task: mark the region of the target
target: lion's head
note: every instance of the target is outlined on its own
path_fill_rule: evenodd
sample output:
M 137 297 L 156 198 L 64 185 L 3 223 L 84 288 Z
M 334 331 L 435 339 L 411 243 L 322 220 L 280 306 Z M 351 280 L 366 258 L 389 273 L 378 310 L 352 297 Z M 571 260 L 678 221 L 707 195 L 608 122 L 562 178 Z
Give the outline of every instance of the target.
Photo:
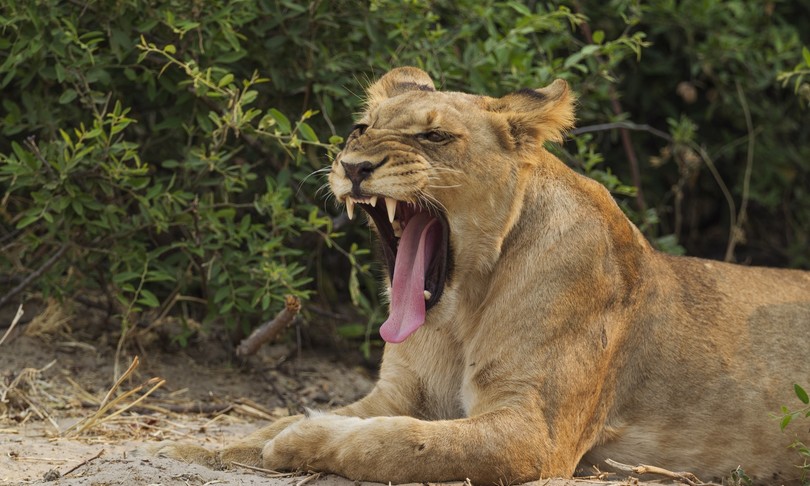
M 549 157 L 542 145 L 547 140 L 559 141 L 573 122 L 573 99 L 565 82 L 559 79 L 544 89 L 526 89 L 498 98 L 461 93 L 436 91 L 430 77 L 419 69 L 407 67 L 392 70 L 367 89 L 367 107 L 332 165 L 329 181 L 337 200 L 344 203 L 351 219 L 357 206 L 367 213 L 380 238 L 391 284 L 391 314 L 379 332 L 387 342 L 401 342 L 424 323 L 427 310 L 438 304 L 452 276 L 455 281 L 480 274 L 496 262 L 502 241 L 517 219 L 525 184 L 525 171 L 537 166 Z

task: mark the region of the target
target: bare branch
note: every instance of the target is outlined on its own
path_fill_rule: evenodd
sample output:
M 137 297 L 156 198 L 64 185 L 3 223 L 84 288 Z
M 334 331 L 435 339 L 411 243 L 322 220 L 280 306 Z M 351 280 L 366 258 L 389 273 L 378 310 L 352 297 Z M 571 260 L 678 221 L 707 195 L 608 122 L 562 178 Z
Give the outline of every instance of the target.
M 240 342 L 236 349 L 236 355 L 240 357 L 248 356 L 256 353 L 261 346 L 274 338 L 291 324 L 299 312 L 301 307 L 300 300 L 296 297 L 288 294 L 285 298 L 285 308 L 272 320 L 264 324 L 252 332 L 250 336 Z
M 629 472 L 640 475 L 649 474 L 661 476 L 683 482 L 691 486 L 710 485 L 714 483 L 704 483 L 691 472 L 675 472 L 655 466 L 644 465 L 632 466 L 615 461 L 611 459 L 604 460 L 609 466 L 622 471 Z
M 749 197 L 750 180 L 754 159 L 755 133 L 749 108 L 743 91 L 739 82 L 736 83 L 737 92 L 744 115 L 748 134 L 748 145 L 746 167 L 744 177 L 742 195 L 739 212 L 737 215 L 736 221 L 730 230 L 730 235 L 724 259 L 724 261 L 731 261 L 734 256 L 734 251 L 736 244 L 743 240 L 742 227 L 745 222 L 747 214 L 747 208 Z
M 69 243 L 65 243 L 36 270 L 23 279 L 21 283 L 15 287 L 0 299 L 0 308 L 4 306 L 11 299 L 26 288 L 50 268 L 57 261 L 61 258 L 69 247 Z

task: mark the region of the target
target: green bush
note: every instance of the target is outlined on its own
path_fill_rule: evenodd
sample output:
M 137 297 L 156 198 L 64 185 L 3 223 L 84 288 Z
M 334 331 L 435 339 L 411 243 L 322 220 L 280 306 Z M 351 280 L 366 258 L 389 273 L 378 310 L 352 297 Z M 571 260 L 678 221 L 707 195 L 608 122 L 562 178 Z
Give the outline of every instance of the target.
M 277 311 L 286 292 L 319 301 L 322 308 L 354 304 L 362 314 L 338 328 L 343 336 L 363 338 L 366 350 L 382 315 L 375 288 L 379 272 L 368 256 L 368 231 L 347 224 L 346 217 L 324 201 L 325 170 L 360 106 L 364 84 L 393 66 L 409 64 L 425 68 L 442 88 L 499 95 L 518 88 L 542 86 L 561 76 L 579 92 L 579 130 L 558 153 L 570 164 L 608 186 L 656 246 L 668 251 L 810 268 L 807 237 L 810 224 L 810 149 L 807 145 L 805 58 L 801 55 L 810 27 L 802 2 L 660 1 L 644 4 L 630 0 L 563 2 L 385 0 L 206 2 L 123 0 L 107 4 L 37 0 L 14 0 L 0 6 L 0 88 L 3 92 L 0 134 L 0 284 L 8 290 L 0 303 L 19 300 L 25 291 L 71 299 L 98 292 L 115 302 L 124 329 L 170 314 L 224 324 L 230 329 L 248 330 Z
M 2 17 L 4 62 L 0 69 L 5 97 L 0 162 L 5 250 L 0 258 L 4 275 L 44 269 L 36 288 L 47 295 L 74 297 L 98 290 L 117 302 L 122 324 L 127 330 L 141 319 L 153 319 L 184 307 L 184 316 L 221 317 L 231 328 L 241 320 L 247 328 L 278 309 L 286 292 L 306 298 L 311 292 L 308 248 L 314 240 L 332 242 L 332 223 L 311 198 L 315 179 L 299 191 L 306 174 L 328 162 L 326 154 L 336 152 L 332 143 L 321 143 L 307 120 L 317 114 L 306 109 L 294 123 L 278 109 L 267 107 L 266 95 L 259 90 L 269 80 L 228 67 L 246 54 L 238 31 L 258 15 L 238 15 L 227 5 L 206 4 L 212 11 L 197 11 L 188 3 L 153 10 L 147 2 L 118 3 L 112 12 L 55 2 L 20 2 L 7 7 Z M 40 265 L 50 255 L 59 253 L 51 267 Z M 161 48 L 145 38 L 162 39 Z

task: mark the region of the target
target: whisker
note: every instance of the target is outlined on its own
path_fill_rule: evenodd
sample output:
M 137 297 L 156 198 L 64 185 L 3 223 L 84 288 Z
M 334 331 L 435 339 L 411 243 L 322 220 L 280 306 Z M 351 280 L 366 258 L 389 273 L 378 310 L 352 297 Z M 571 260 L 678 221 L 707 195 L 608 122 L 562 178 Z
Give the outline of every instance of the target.
M 300 192 L 303 186 L 309 178 L 315 175 L 321 175 L 325 173 L 331 172 L 331 166 L 329 167 L 325 167 L 314 171 L 310 173 L 303 179 L 301 181 L 298 186 L 296 194 L 297 196 Z
M 422 191 L 418 194 L 418 201 L 421 203 L 425 203 L 427 207 L 440 211 L 446 214 L 448 212 L 446 207 L 440 202 L 432 196 Z
M 442 189 L 446 189 L 463 187 L 463 185 L 462 184 L 450 185 L 429 185 L 431 184 L 425 186 L 429 188 Z
M 329 188 L 329 183 L 327 182 L 323 184 L 315 191 L 315 197 L 319 197 L 319 195 L 322 191 L 330 189 Z M 328 192 L 326 196 L 327 198 L 334 195 L 330 192 Z
M 433 166 L 431 166 L 430 169 L 432 171 L 441 172 L 441 171 L 445 172 L 452 173 L 464 174 L 464 171 L 459 169 L 455 169 L 447 167 Z

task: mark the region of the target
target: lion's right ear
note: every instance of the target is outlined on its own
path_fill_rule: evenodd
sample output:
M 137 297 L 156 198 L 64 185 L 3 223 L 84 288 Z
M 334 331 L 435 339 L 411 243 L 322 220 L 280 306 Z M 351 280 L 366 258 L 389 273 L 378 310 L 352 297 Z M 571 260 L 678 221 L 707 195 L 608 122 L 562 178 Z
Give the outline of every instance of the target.
M 509 126 L 510 135 L 515 146 L 531 146 L 540 145 L 546 140 L 561 142 L 565 132 L 573 126 L 575 118 L 574 113 L 575 98 L 564 80 L 558 79 L 546 87 L 534 90 L 526 88 L 491 101 L 489 110 L 505 115 Z
M 417 90 L 426 91 L 435 91 L 435 87 L 433 81 L 427 73 L 420 69 L 413 67 L 400 67 L 391 70 L 370 86 L 367 90 L 367 97 L 366 101 L 367 109 L 372 108 L 381 102 L 385 100 L 409 91 Z

